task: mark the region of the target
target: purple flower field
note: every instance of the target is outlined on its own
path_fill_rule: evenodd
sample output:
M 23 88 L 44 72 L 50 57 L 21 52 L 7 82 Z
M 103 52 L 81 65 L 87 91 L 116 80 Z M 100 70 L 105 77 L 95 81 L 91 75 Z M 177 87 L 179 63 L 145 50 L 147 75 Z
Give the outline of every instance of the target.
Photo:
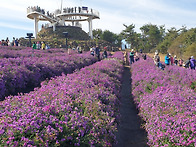
M 68 146 L 111 146 L 116 143 L 116 138 L 117 124 L 120 116 L 119 112 L 121 83 L 123 70 L 123 56 L 122 52 L 117 52 L 107 59 L 99 62 L 88 52 L 81 54 L 73 53 L 69 56 L 66 50 L 60 49 L 40 50 L 36 50 L 32 57 L 32 49 L 28 48 L 15 50 L 7 48 L 7 53 L 4 48 L 0 48 L 0 97 L 6 99 L 0 102 L 0 146 L 25 146 L 43 146 L 47 147 Z M 140 59 L 140 60 L 131 65 L 132 77 L 132 94 L 140 115 L 144 122 L 143 126 L 147 132 L 148 136 L 148 145 L 155 147 L 171 147 L 175 146 L 179 147 L 183 146 L 196 147 L 196 71 L 176 66 L 166 66 L 165 71 L 155 66 L 152 59 L 148 56 L 147 60 Z M 38 87 L 28 93 L 5 97 L 7 95 L 16 94 L 28 87 Z
M 42 57 L 47 55 L 48 56 L 61 56 L 65 53 L 67 53 L 67 50 L 65 49 L 61 49 L 57 48 L 45 50 L 36 50 L 38 49 L 32 50 L 32 48 L 28 47 L 18 47 L 4 46 L 0 46 L 0 58 L 9 58 L 26 57 L 30 57 L 34 56 L 37 57 Z
M 114 133 L 118 127 L 116 127 L 119 116 L 119 93 L 123 69 L 123 65 L 117 59 L 110 59 L 101 61 L 89 66 L 83 68 L 71 74 L 63 75 L 41 83 L 41 88 L 37 88 L 33 91 L 27 94 L 16 96 L 10 96 L 0 103 L 0 146 L 77 146 L 111 146 L 115 141 L 115 137 Z M 122 58 L 122 53 L 117 53 L 116 58 Z M 73 55 L 74 59 L 78 59 L 78 56 Z M 78 62 L 72 59 L 72 63 Z
M 51 49 L 47 51 L 37 50 L 36 50 L 34 55 L 32 58 L 32 49 L 27 48 L 23 50 L 11 50 L 7 49 L 7 50 L 0 49 L 0 51 L 9 52 L 9 53 L 11 57 L 7 58 L 0 58 L 0 100 L 3 100 L 5 96 L 18 94 L 16 93 L 20 92 L 24 92 L 34 88 L 40 85 L 41 81 L 43 81 L 52 77 L 61 75 L 62 73 L 66 74 L 71 73 L 75 70 L 94 63 L 98 60 L 94 57 L 92 55 L 91 57 L 89 52 L 88 52 L 81 54 L 73 53 L 75 54 L 68 55 L 64 50 L 60 49 Z M 17 52 L 20 56 L 16 58 L 12 57 L 11 53 L 13 53 L 13 56 Z
M 164 146 L 183 146 L 196 147 L 196 92 L 190 87 L 192 82 L 196 82 L 196 74 L 195 70 L 185 69 L 181 67 L 175 66 L 170 66 L 165 68 L 165 70 L 162 70 L 154 66 L 153 60 L 148 58 L 147 60 L 141 60 L 137 62 L 132 65 L 132 93 L 139 110 L 139 114 L 145 122 L 144 127 L 148 134 L 148 145 L 157 147 Z

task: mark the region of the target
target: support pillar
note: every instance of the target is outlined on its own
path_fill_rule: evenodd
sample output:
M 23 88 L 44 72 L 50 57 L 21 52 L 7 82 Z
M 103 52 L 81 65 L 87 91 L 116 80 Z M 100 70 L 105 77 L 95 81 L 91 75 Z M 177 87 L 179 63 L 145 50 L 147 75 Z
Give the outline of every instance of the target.
M 62 26 L 66 26 L 65 23 L 65 17 L 62 17 L 60 23 Z
M 39 19 L 38 21 L 38 16 L 34 16 L 34 20 L 35 20 L 34 24 L 35 28 L 34 32 L 35 36 L 35 39 L 37 39 L 38 29 L 38 23 Z
M 56 31 L 56 23 L 51 24 L 53 25 L 53 31 Z
M 92 26 L 92 17 L 89 17 L 89 21 L 88 19 L 89 25 L 89 35 L 91 39 L 93 39 Z

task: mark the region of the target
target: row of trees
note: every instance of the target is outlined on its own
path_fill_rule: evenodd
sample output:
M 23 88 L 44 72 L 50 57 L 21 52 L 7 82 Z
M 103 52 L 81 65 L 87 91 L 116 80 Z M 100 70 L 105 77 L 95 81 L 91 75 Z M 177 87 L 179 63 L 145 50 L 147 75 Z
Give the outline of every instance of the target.
M 134 24 L 128 25 L 123 24 L 125 28 L 120 34 L 116 34 L 111 32 L 108 30 L 102 31 L 101 29 L 93 30 L 93 33 L 95 37 L 95 39 L 100 39 L 116 44 L 120 46 L 122 38 L 123 39 L 125 39 L 130 45 L 131 43 L 131 48 L 138 49 L 142 48 L 145 52 L 152 52 L 156 50 L 164 54 L 168 52 L 182 56 L 186 57 L 195 54 L 196 50 L 196 28 L 188 30 L 185 26 L 183 26 L 179 29 L 174 28 L 176 27 L 169 28 L 171 29 L 166 30 L 164 25 L 159 26 L 151 24 L 146 24 L 140 28 L 141 32 L 142 33 L 137 33 L 135 30 L 135 26 Z

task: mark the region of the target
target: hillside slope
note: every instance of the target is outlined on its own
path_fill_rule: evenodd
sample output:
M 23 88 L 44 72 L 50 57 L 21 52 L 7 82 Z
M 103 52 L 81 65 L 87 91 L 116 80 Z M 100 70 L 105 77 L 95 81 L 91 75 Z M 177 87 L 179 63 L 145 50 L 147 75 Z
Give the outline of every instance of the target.
M 168 49 L 168 52 L 174 55 L 174 54 L 181 58 L 186 59 L 187 59 L 192 56 L 196 57 L 196 28 L 195 28 L 188 30 L 188 31 L 181 34 L 173 41 Z
M 56 32 L 55 30 L 54 32 L 52 27 L 46 28 L 42 28 L 41 30 L 38 34 L 38 35 L 40 39 L 55 39 L 53 38 L 60 39 L 64 39 L 65 37 L 63 33 L 64 32 L 68 32 L 68 37 L 69 39 L 78 40 L 89 40 L 89 38 L 88 34 L 79 27 L 69 26 L 56 26 Z

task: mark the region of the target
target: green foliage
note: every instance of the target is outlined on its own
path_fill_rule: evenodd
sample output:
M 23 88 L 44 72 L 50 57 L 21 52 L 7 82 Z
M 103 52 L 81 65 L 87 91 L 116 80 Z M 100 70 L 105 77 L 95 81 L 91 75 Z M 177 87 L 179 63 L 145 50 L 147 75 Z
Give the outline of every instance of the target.
M 171 45 L 173 41 L 177 38 L 179 34 L 178 34 L 180 30 L 176 30 L 176 28 L 172 27 L 169 31 L 168 29 L 168 34 L 167 32 L 162 42 L 158 44 L 157 48 L 156 46 L 156 50 L 157 50 L 161 53 L 166 54 L 168 51 L 169 46 Z
M 93 33 L 94 39 L 100 39 L 102 35 L 102 33 L 103 33 L 101 29 L 95 29 L 97 30 L 93 30 Z
M 139 38 L 138 40 L 139 35 L 134 31 L 135 25 L 132 24 L 128 26 L 124 24 L 123 24 L 125 28 L 126 29 L 122 31 L 120 35 L 125 39 L 125 41 L 129 43 L 130 45 L 131 43 L 131 47 L 136 49 L 139 45 Z
M 122 40 L 121 36 L 112 32 L 108 30 L 103 31 L 100 29 L 95 29 L 97 30 L 93 30 L 93 35 L 95 40 L 97 40 L 97 43 L 99 39 L 106 41 L 114 45 L 115 46 L 116 46 L 120 47 L 121 45 L 121 40 Z
M 105 30 L 101 36 L 101 39 L 107 41 L 111 43 L 115 41 L 114 35 L 115 34 L 109 31 L 110 30 Z
M 187 47 L 184 53 L 184 56 L 187 57 L 193 56 L 196 57 L 196 43 L 195 42 L 193 43 Z
M 186 31 L 184 29 L 177 38 L 173 41 L 172 42 L 170 46 L 169 47 L 168 52 L 172 53 L 170 54 L 175 54 L 179 57 L 184 59 L 188 59 L 191 56 L 196 56 L 196 28 L 191 29 Z
M 162 26 L 158 27 L 157 25 L 147 24 L 143 26 L 139 29 L 142 31 L 142 35 L 145 41 L 145 48 L 149 49 L 149 51 L 154 48 L 162 41 L 163 37 L 165 31 L 164 26 Z

